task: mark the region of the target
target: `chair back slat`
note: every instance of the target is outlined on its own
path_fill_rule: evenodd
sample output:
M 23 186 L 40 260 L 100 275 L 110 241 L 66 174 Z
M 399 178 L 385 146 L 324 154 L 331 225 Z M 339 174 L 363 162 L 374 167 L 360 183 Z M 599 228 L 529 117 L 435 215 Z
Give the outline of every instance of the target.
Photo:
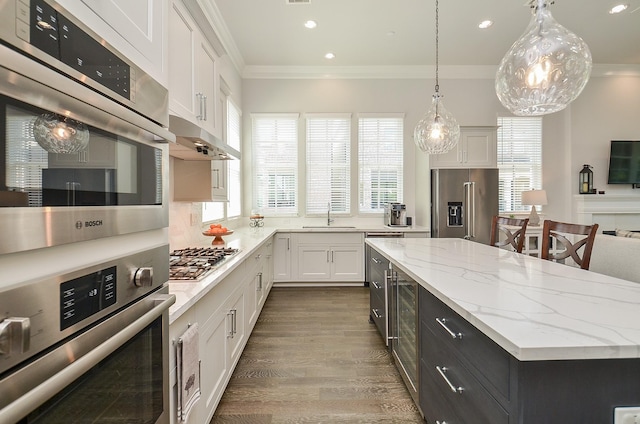
M 521 253 L 523 249 L 526 229 L 529 221 L 529 219 L 520 219 L 501 217 L 497 215 L 493 217 L 492 222 L 490 238 L 490 245 L 501 248 L 509 246 L 516 252 Z M 504 240 L 500 240 L 500 234 L 504 234 Z
M 566 223 L 548 220 L 545 220 L 543 225 L 542 240 L 541 258 L 546 260 L 561 261 L 570 257 L 579 266 L 583 269 L 589 269 L 590 260 L 596 233 L 598 228 L 598 224 L 586 225 Z M 586 236 L 575 241 L 568 240 L 566 234 Z M 556 239 L 556 249 L 551 252 L 552 239 Z M 562 246 L 564 250 L 558 250 L 557 246 Z

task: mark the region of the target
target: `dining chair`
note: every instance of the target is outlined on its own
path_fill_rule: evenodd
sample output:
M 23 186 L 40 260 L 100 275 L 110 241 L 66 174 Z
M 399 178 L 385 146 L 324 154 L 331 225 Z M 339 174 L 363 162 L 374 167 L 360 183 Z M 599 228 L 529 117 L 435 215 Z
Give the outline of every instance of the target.
M 511 246 L 516 252 L 521 253 L 523 249 L 526 230 L 529 220 L 530 219 L 519 219 L 502 217 L 497 215 L 493 216 L 490 237 L 490 243 L 492 246 L 499 247 Z M 504 234 L 504 240 L 500 240 L 500 234 Z
M 598 227 L 598 224 L 588 225 L 584 225 L 545 220 L 543 225 L 542 240 L 541 259 L 552 260 L 563 263 L 565 259 L 571 257 L 575 263 L 583 269 L 588 270 L 590 264 L 591 254 Z M 579 235 L 586 236 L 575 241 L 570 240 L 565 235 Z M 556 241 L 555 246 L 552 248 L 554 244 L 552 238 Z M 581 254 L 577 251 L 583 249 Z

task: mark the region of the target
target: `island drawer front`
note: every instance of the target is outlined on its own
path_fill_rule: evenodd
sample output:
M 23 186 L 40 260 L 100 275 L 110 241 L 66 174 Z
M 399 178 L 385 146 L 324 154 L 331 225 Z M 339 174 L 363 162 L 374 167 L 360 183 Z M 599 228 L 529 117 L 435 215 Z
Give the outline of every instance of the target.
M 486 382 L 492 386 L 504 399 L 509 400 L 510 388 L 510 355 L 503 349 L 467 321 L 422 287 L 420 293 L 420 314 L 422 325 L 430 329 L 436 337 L 437 343 L 444 343 L 452 347 L 454 351 L 460 355 L 467 366 L 476 370 Z M 462 333 L 462 338 L 455 338 L 444 328 L 442 324 L 455 334 Z
M 422 358 L 421 365 L 427 368 L 420 372 L 427 378 L 420 381 L 424 391 L 424 386 L 433 385 L 429 390 L 438 390 L 451 405 L 463 423 L 486 424 L 509 424 L 509 414 L 475 377 L 472 371 L 465 367 L 449 346 L 440 342 L 439 337 L 427 329 L 425 336 L 421 338 L 421 354 Z M 452 391 L 452 387 L 462 389 L 461 393 Z M 440 373 L 436 367 L 440 368 L 444 374 Z
M 437 381 L 428 370 L 425 361 L 421 359 L 420 368 L 420 377 L 421 385 L 419 399 L 421 409 L 424 415 L 425 420 L 430 424 L 442 423 L 451 424 L 463 424 L 463 422 L 457 415 L 454 406 L 445 398 Z
M 383 289 L 376 289 L 372 284 L 370 287 L 370 316 L 373 321 L 378 329 L 378 330 L 386 344 L 386 325 L 387 317 L 385 301 L 385 297 Z

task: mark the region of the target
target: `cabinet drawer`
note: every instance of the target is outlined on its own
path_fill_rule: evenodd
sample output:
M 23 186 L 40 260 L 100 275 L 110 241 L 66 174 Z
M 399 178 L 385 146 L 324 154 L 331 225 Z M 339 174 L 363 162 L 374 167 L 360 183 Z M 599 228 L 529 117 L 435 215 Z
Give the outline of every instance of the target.
M 444 423 L 449 424 L 463 424 L 463 421 L 457 416 L 455 408 L 451 404 L 444 396 L 437 380 L 433 379 L 432 375 L 427 371 L 427 364 L 422 359 L 420 365 L 421 370 L 420 377 L 421 386 L 420 391 L 420 407 L 424 415 L 425 420 L 430 424 Z
M 429 330 L 425 330 L 425 337 L 421 337 L 422 367 L 421 374 L 425 377 L 421 383 L 423 387 L 432 384 L 433 386 L 428 390 L 436 390 L 441 393 L 464 423 L 485 424 L 509 424 L 509 415 L 495 399 L 474 376 L 473 372 L 466 368 L 454 353 L 451 347 L 441 342 L 438 337 Z
M 421 287 L 420 294 L 420 317 L 422 324 L 431 330 L 435 337 L 433 342 L 440 344 L 444 343 L 461 356 L 466 365 L 478 373 L 480 378 L 491 386 L 505 399 L 509 400 L 510 386 L 510 355 L 503 349 L 476 328 L 439 300 L 425 289 Z M 457 336 L 455 339 L 447 329 Z

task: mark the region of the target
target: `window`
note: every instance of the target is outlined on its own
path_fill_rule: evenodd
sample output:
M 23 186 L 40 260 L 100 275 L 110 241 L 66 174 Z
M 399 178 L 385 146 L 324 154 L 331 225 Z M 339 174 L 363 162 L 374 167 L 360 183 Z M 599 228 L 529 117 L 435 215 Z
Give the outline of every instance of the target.
M 256 206 L 265 216 L 286 215 L 296 215 L 298 211 L 297 187 L 298 183 L 298 114 L 254 114 L 252 118 L 252 128 L 254 163 L 254 193 L 253 198 Z
M 383 212 L 384 204 L 392 202 L 402 202 L 403 198 L 403 116 L 399 114 L 371 115 L 361 114 L 359 118 L 359 135 L 358 139 L 359 165 L 359 213 L 376 213 Z
M 521 193 L 529 189 L 542 189 L 542 118 L 536 117 L 499 117 L 497 136 L 498 140 L 497 148 L 499 175 L 499 212 L 507 212 L 528 211 L 530 207 L 521 205 Z
M 329 205 L 332 212 L 346 214 L 350 213 L 350 138 L 350 114 L 313 114 L 307 116 L 306 148 L 307 146 L 306 163 L 307 182 L 306 189 L 307 196 L 306 207 L 306 213 L 310 215 L 327 213 Z
M 228 197 L 229 201 L 227 205 L 227 218 L 239 217 L 242 213 L 241 202 L 241 164 L 240 160 L 230 160 L 227 162 L 228 182 Z M 226 125 L 227 133 L 227 145 L 241 152 L 240 121 L 240 112 L 229 97 L 227 100 L 227 121 Z

